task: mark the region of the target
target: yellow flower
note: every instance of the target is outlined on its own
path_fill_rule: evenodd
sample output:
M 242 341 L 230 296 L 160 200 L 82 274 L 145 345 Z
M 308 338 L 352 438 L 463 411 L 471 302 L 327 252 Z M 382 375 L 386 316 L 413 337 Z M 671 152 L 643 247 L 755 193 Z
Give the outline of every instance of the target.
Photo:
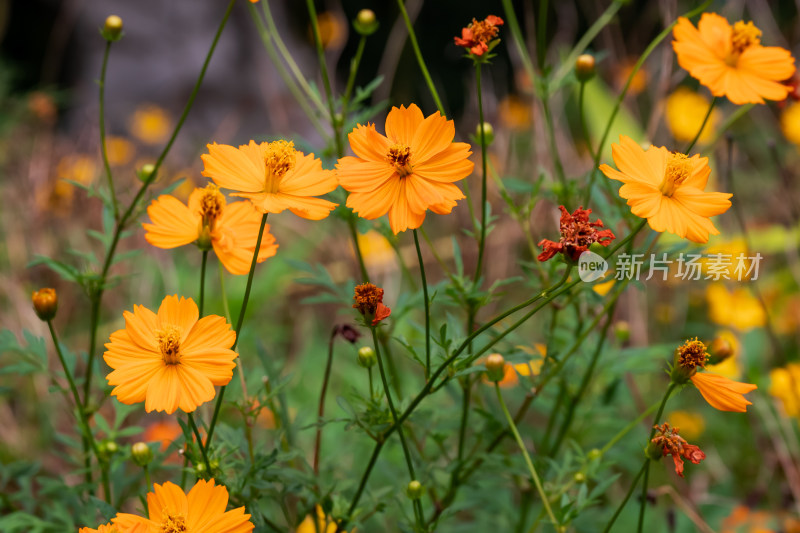
M 320 220 L 327 217 L 337 204 L 316 197 L 330 192 L 337 188 L 335 172 L 322 168 L 321 161 L 312 154 L 306 155 L 294 149 L 294 143 L 283 140 L 258 144 L 251 140 L 249 144 L 236 147 L 214 143 L 207 146 L 209 153 L 201 156 L 204 166 L 203 175 L 212 178 L 218 187 L 236 191 L 230 195 L 248 198 L 261 213 L 279 213 L 287 209 L 300 217 L 312 220 Z
M 318 14 L 317 20 L 320 37 L 323 48 L 340 48 L 344 42 L 347 35 L 347 23 L 334 13 L 325 11 Z M 312 40 L 314 40 L 313 29 L 309 26 L 309 34 Z
M 705 428 L 705 422 L 703 416 L 698 413 L 680 410 L 677 410 L 667 415 L 668 422 L 674 427 L 679 428 L 682 435 L 688 440 L 696 440 L 703 432 Z
M 787 140 L 800 147 L 800 102 L 793 102 L 785 108 L 781 114 L 780 120 L 781 128 Z
M 359 247 L 366 266 L 369 271 L 375 270 L 380 271 L 384 271 L 392 268 L 395 264 L 396 257 L 394 249 L 388 239 L 378 232 L 379 231 L 371 230 L 365 234 L 358 234 L 357 238 Z
M 685 87 L 680 87 L 666 98 L 665 115 L 667 124 L 675 140 L 683 142 L 690 142 L 695 138 L 702 124 L 709 106 L 709 101 L 701 95 Z M 719 110 L 714 108 L 698 140 L 699 144 L 705 144 L 710 140 L 720 118 Z
M 108 524 L 101 525 L 96 529 L 91 528 L 87 527 L 83 527 L 79 529 L 79 533 L 121 533 L 117 527 L 111 523 L 106 523 Z M 141 528 L 137 528 L 136 531 L 143 533 L 145 530 Z M 132 530 L 126 530 L 127 533 Z
M 156 314 L 143 306 L 134 306 L 134 312 L 124 312 L 126 327 L 111 334 L 103 360 L 114 370 L 105 377 L 114 388 L 111 393 L 121 402 L 129 405 L 145 401 L 145 411 L 166 411 L 169 415 L 179 408 L 185 412 L 192 412 L 200 405 L 213 399 L 215 395 L 214 387 L 227 385 L 231 378 L 237 355 L 229 348 L 234 344 L 235 335 L 225 318 L 211 314 L 200 319 L 197 304 L 191 299 L 166 296 Z
M 106 139 L 106 148 L 109 164 L 113 166 L 122 166 L 130 163 L 134 156 L 135 152 L 135 147 L 130 141 L 122 137 L 108 136 Z
M 295 533 L 335 533 L 337 530 L 337 525 L 331 517 L 326 516 L 321 506 L 316 505 L 317 522 L 316 526 L 311 515 L 307 515 L 297 528 Z M 355 533 L 354 529 L 351 533 Z
M 714 323 L 724 327 L 730 327 L 743 332 L 757 327 L 762 327 L 765 323 L 764 310 L 756 298 L 745 288 L 737 288 L 732 291 L 728 290 L 722 283 L 712 283 L 707 286 L 706 295 L 709 306 L 709 317 Z
M 131 514 L 120 513 L 112 521 L 120 530 L 126 532 L 132 531 L 148 533 L 249 533 L 254 529 L 254 525 L 250 520 L 250 515 L 245 513 L 244 506 L 226 512 L 229 496 L 226 486 L 216 484 L 212 478 L 210 481 L 199 480 L 187 495 L 179 485 L 167 482 L 162 485 L 154 484 L 154 492 L 147 494 L 147 503 L 149 519 Z M 129 529 L 138 527 L 143 529 Z
M 726 355 L 722 361 L 715 364 L 707 364 L 705 368 L 709 371 L 731 379 L 738 379 L 741 375 L 741 367 L 739 363 L 739 342 L 734 333 L 729 330 L 724 330 L 719 332 L 714 340 L 709 346 L 709 351 L 711 355 L 711 360 L 715 360 L 718 356 L 714 349 L 718 347 L 730 349 L 730 354 L 721 354 Z
M 691 156 L 668 151 L 665 147 L 652 146 L 645 151 L 640 145 L 627 136 L 621 135 L 619 144 L 612 144 L 612 156 L 619 171 L 603 163 L 599 168 L 608 178 L 623 182 L 618 194 L 627 200 L 633 214 L 646 219 L 653 230 L 659 232 L 667 231 L 694 242 L 703 243 L 708 242 L 709 234 L 719 234 L 709 217 L 724 213 L 731 205 L 729 199 L 731 194 L 705 191 L 710 171 L 707 157 Z
M 529 103 L 518 96 L 512 94 L 501 100 L 498 106 L 498 113 L 501 121 L 504 125 L 513 130 L 524 130 L 529 128 L 533 121 L 533 108 Z
M 788 416 L 796 417 L 800 416 L 800 363 L 793 362 L 786 365 L 785 367 L 773 369 L 770 373 L 770 386 L 768 390 L 769 394 L 778 399 L 782 402 L 784 410 Z
M 82 154 L 64 156 L 58 163 L 57 168 L 58 178 L 74 181 L 85 185 L 90 183 L 96 177 L 97 168 L 94 157 Z M 73 185 L 67 185 L 71 188 Z
M 696 28 L 686 17 L 680 17 L 674 28 L 673 46 L 680 66 L 711 91 L 714 96 L 726 96 L 733 104 L 764 103 L 764 99 L 773 100 L 783 100 L 792 89 L 781 82 L 790 78 L 795 72 L 794 59 L 788 50 L 778 47 L 765 47 L 760 44 L 761 31 L 750 22 L 738 21 L 733 26 L 723 17 L 714 13 L 704 13 Z
M 155 105 L 147 104 L 137 109 L 132 116 L 130 120 L 130 129 L 133 136 L 145 143 L 150 144 L 158 144 L 166 141 L 171 131 L 171 120 L 167 112 L 163 109 Z

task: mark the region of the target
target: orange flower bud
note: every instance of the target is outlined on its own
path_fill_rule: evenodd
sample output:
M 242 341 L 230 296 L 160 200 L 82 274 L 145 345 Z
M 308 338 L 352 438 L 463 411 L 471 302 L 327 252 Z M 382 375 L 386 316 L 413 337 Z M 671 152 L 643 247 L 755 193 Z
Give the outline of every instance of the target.
M 43 288 L 32 293 L 32 300 L 35 312 L 40 319 L 44 321 L 48 321 L 53 319 L 57 310 L 58 300 L 56 291 L 52 288 Z
M 575 65 L 575 74 L 579 81 L 586 82 L 594 76 L 595 72 L 595 59 L 592 55 L 586 54 L 582 54 L 577 59 Z

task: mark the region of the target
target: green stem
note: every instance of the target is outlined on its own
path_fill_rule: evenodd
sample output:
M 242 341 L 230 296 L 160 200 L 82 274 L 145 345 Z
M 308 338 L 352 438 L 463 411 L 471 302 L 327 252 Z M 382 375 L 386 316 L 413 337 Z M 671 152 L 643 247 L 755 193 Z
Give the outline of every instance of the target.
M 555 129 L 549 105 L 549 96 L 546 92 L 541 97 L 542 108 L 544 113 L 547 134 L 556 175 L 561 186 L 561 193 L 558 195 L 560 203 L 569 205 L 569 192 L 565 173 L 558 150 L 558 147 L 555 135 Z
M 188 411 L 187 417 L 192 430 L 198 443 L 206 468 L 207 475 L 213 477 L 213 475 L 209 459 L 206 450 L 208 444 L 208 440 L 204 446 L 201 436 L 194 420 L 193 413 Z
M 58 356 L 68 382 L 75 404 L 84 439 L 88 442 L 101 467 L 101 473 L 104 492 L 104 497 L 107 503 L 111 503 L 110 499 L 111 495 L 110 486 L 107 473 L 107 462 L 102 458 L 91 430 L 88 423 L 85 412 L 81 403 L 77 387 L 67 365 L 57 337 L 56 332 L 51 320 L 47 320 L 47 324 Z
M 380 373 L 385 395 L 392 415 L 393 425 L 397 427 L 397 431 L 400 439 L 411 481 L 416 479 L 413 463 L 402 427 L 402 423 L 398 419 L 397 413 L 392 399 L 383 364 L 378 340 L 375 327 L 370 327 L 371 331 Z M 418 507 L 419 498 L 414 501 L 414 510 L 418 525 L 422 526 L 421 520 L 424 515 L 420 515 Z M 384 433 L 384 439 L 389 436 Z
M 128 208 L 118 220 L 112 240 L 106 255 L 98 283 L 91 295 L 90 330 L 90 337 L 87 367 L 87 373 L 84 384 L 84 407 L 88 405 L 92 382 L 97 332 L 99 321 L 100 307 L 108 273 L 112 263 L 118 243 L 129 220 L 150 184 L 154 181 L 158 171 L 170 150 L 192 107 L 204 79 L 209 64 L 236 1 L 230 0 L 227 8 L 218 28 L 186 105 L 176 125 L 170 138 L 158 158 L 151 173 L 140 187 Z
M 353 242 L 354 248 L 356 255 L 363 283 L 369 282 L 370 278 L 365 264 L 358 240 L 358 233 L 356 225 L 355 215 L 348 217 L 348 224 Z
M 661 404 L 655 403 L 616 434 L 600 451 L 601 456 L 608 452 L 616 443 L 620 441 L 623 437 L 637 426 Z
M 596 170 L 603 152 L 603 148 L 609 136 L 613 123 L 630 86 L 635 76 L 638 72 L 645 61 L 657 46 L 670 34 L 678 19 L 676 19 L 665 28 L 647 47 L 635 64 L 621 92 L 618 96 L 595 153 L 591 174 L 588 186 L 584 194 L 583 204 L 588 205 L 591 197 L 591 193 L 597 173 Z M 711 3 L 711 0 L 706 0 L 704 3 L 680 16 L 690 18 L 699 13 L 703 12 L 707 6 Z
M 199 303 L 199 316 L 202 317 L 204 316 L 204 301 L 205 285 L 206 269 L 208 253 L 208 250 L 203 250 L 202 254 L 201 267 L 200 280 Z
M 647 493 L 649 477 L 649 467 L 650 459 L 648 458 L 645 468 L 640 507 L 637 530 L 637 533 L 641 533 L 643 529 L 644 520 L 647 504 Z M 649 436 L 647 443 L 649 445 L 655 434 L 656 430 L 655 426 L 660 420 L 668 400 L 674 390 L 678 386 L 672 381 L 664 395 L 656 415 L 654 419 L 654 423 Z
M 586 122 L 584 104 L 584 97 L 586 82 L 581 80 L 579 94 L 579 116 L 582 132 L 590 157 L 594 160 L 595 157 L 592 144 L 591 139 Z
M 397 4 L 403 17 L 417 61 L 426 83 L 437 107 L 442 116 L 446 115 L 443 106 L 438 93 L 432 80 L 423 58 L 421 52 L 413 27 L 404 4 L 404 0 L 397 0 Z
M 430 334 L 430 317 L 429 300 L 426 276 L 425 271 L 424 264 L 419 243 L 418 234 L 416 228 L 413 231 L 415 245 L 420 268 L 420 273 L 423 291 L 424 302 L 425 320 L 426 363 L 425 370 L 426 381 L 430 375 L 431 361 Z
M 285 84 L 305 113 L 314 127 L 326 143 L 329 139 L 328 133 L 322 126 L 315 111 L 310 104 L 311 98 L 306 94 L 301 91 L 296 80 L 292 78 L 279 58 L 277 49 L 270 32 L 265 25 L 254 4 L 250 3 L 248 5 L 263 44 L 269 56 Z M 261 2 L 264 12 L 269 13 L 268 1 Z M 273 34 L 276 42 L 281 42 L 276 30 Z M 323 106 L 322 112 L 326 111 Z M 304 79 L 301 80 L 305 83 Z
M 557 531 L 560 530 L 560 525 L 553 512 L 548 499 L 538 475 L 529 455 L 526 447 L 518 431 L 514 420 L 509 411 L 503 398 L 498 382 L 495 382 L 495 389 L 499 403 L 517 443 L 524 457 L 527 466 L 543 504 L 549 517 L 556 528 Z
M 536 34 L 537 48 L 536 48 L 538 64 L 540 71 L 544 68 L 546 52 L 546 34 L 547 24 L 548 0 L 541 0 L 539 4 L 539 10 L 537 23 L 537 30 Z
M 337 153 L 343 154 L 343 146 L 340 131 L 342 127 L 341 121 L 336 118 L 333 95 L 320 33 L 319 28 L 314 0 L 306 0 L 306 3 L 315 40 L 316 49 L 328 105 L 330 123 L 334 133 L 334 139 Z
M 318 413 L 314 452 L 313 467 L 315 476 L 319 477 L 319 464 L 321 449 L 321 444 L 322 428 L 325 404 L 325 399 L 332 368 L 334 342 L 339 328 L 334 328 L 330 336 L 328 344 L 328 355 L 318 405 Z
M 221 262 L 218 262 L 219 277 L 220 285 L 220 289 L 222 301 L 224 315 L 228 323 L 232 323 L 230 310 L 225 286 L 225 275 L 224 268 Z
M 632 482 L 630 487 L 623 500 L 614 513 L 609 522 L 604 529 L 602 533 L 609 533 L 613 525 L 621 512 L 630 498 L 639 480 L 649 469 L 650 460 L 646 459 L 644 464 L 637 475 Z
M 100 79 L 98 83 L 99 87 L 99 127 L 101 146 L 101 152 L 109 189 L 109 193 L 112 201 L 114 218 L 117 220 L 119 216 L 119 207 L 118 202 L 113 184 L 113 177 L 108 158 L 107 152 L 105 122 L 105 84 L 107 67 L 111 46 L 113 41 L 108 40 L 106 44 L 104 52 Z
M 685 150 L 684 153 L 688 155 L 699 139 L 711 115 L 718 98 L 717 96 L 714 96 L 711 101 L 706 114 L 699 129 L 697 133 Z
M 236 336 L 231 350 L 235 350 L 240 339 L 240 335 L 245 315 L 250 294 L 259 252 L 269 212 L 262 215 L 261 223 L 248 276 L 246 287 L 239 315 L 235 332 Z M 212 418 L 208 431 L 208 436 L 206 442 L 206 447 L 210 448 L 212 438 L 223 400 L 224 394 L 227 386 L 222 386 L 219 392 Z
M 604 27 L 609 24 L 617 12 L 625 2 L 620 0 L 614 0 L 608 7 L 595 21 L 592 25 L 576 44 L 563 61 L 549 83 L 551 91 L 557 89 L 561 82 L 569 73 L 573 69 L 578 56 L 583 53 L 589 45 Z
M 477 263 L 475 273 L 473 280 L 473 285 L 477 288 L 478 280 L 481 278 L 483 265 L 488 214 L 487 197 L 487 146 L 484 129 L 484 118 L 482 100 L 481 75 L 481 63 L 476 61 L 475 68 L 475 72 L 479 117 L 479 136 L 481 147 L 482 179 L 481 184 L 481 223 Z
M 746 105 L 737 106 L 737 109 L 730 115 L 727 118 L 719 128 L 715 128 L 715 135 L 712 140 L 708 144 L 708 146 L 714 146 L 730 127 L 742 117 L 748 113 L 749 111 L 756 104 L 744 104 Z
M 148 465 L 144 465 L 142 468 L 144 473 L 146 484 L 148 491 L 153 487 L 149 470 Z
M 532 86 L 536 88 L 536 75 L 534 67 L 526 48 L 524 39 L 512 4 L 512 0 L 502 0 L 505 16 L 505 20 L 508 24 L 515 42 L 516 47 Z
M 363 34 L 360 38 L 356 53 L 350 64 L 350 69 L 345 91 L 342 97 L 341 112 L 343 125 L 347 118 L 348 105 L 355 85 L 355 80 L 358 69 L 365 47 L 367 38 Z M 341 157 L 344 154 L 340 154 Z

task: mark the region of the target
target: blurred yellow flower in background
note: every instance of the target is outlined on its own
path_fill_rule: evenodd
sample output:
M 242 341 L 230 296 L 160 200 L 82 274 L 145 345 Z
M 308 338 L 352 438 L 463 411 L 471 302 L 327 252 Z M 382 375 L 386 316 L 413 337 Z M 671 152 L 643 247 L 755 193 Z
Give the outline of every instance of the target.
M 770 371 L 770 385 L 768 391 L 770 395 L 780 400 L 787 415 L 796 417 L 800 416 L 800 363 L 788 363 L 784 368 L 777 368 Z
M 706 297 L 709 307 L 709 316 L 712 322 L 721 326 L 728 327 L 741 331 L 746 331 L 758 327 L 762 327 L 765 323 L 765 314 L 761 305 L 747 288 L 737 288 L 731 291 L 722 284 L 718 283 L 712 283 L 707 286 Z
M 135 154 L 135 147 L 132 142 L 131 142 L 125 138 L 116 136 L 108 136 L 106 139 L 106 148 L 109 164 L 113 166 L 122 166 L 131 162 Z
M 616 70 L 615 82 L 616 86 L 620 88 L 624 87 L 633 70 L 638 58 L 630 58 L 622 63 Z M 642 67 L 634 75 L 628 90 L 628 94 L 636 95 L 642 92 L 647 86 L 649 76 L 646 70 Z
M 318 14 L 317 19 L 318 29 L 319 27 L 320 38 L 323 48 L 338 48 L 343 45 L 347 36 L 347 23 L 339 16 L 333 13 L 326 11 Z M 309 25 L 309 35 L 312 42 L 314 41 L 313 28 Z
M 60 160 L 57 166 L 57 174 L 59 179 L 64 179 L 74 181 L 86 185 L 90 183 L 95 178 L 97 171 L 97 166 L 94 157 L 83 154 L 75 154 L 65 156 Z
M 791 142 L 800 147 L 800 102 L 793 102 L 782 111 L 780 119 L 781 128 L 786 139 Z
M 315 524 L 312 516 L 308 515 L 305 518 L 297 528 L 295 533 L 335 533 L 337 530 L 337 526 L 336 522 L 325 514 L 321 506 L 316 505 L 317 523 Z M 355 533 L 354 529 L 351 533 Z
M 358 234 L 357 238 L 359 247 L 366 266 L 368 270 L 375 270 L 384 271 L 392 268 L 395 264 L 395 251 L 388 239 L 378 232 L 379 231 L 371 230 L 365 234 Z
M 523 99 L 518 96 L 511 94 L 504 98 L 498 105 L 498 112 L 501 123 L 508 128 L 515 130 L 523 130 L 528 128 L 532 125 L 533 119 L 533 109 L 529 101 Z
M 682 435 L 688 440 L 695 440 L 705 431 L 705 421 L 702 415 L 698 413 L 682 410 L 677 410 L 667 415 L 667 420 L 674 428 L 679 428 Z
M 171 129 L 171 120 L 166 110 L 152 104 L 145 104 L 137 109 L 130 118 L 130 128 L 132 135 L 141 141 L 147 144 L 158 144 L 167 140 Z
M 547 352 L 546 345 L 537 342 L 533 347 L 521 345 L 515 347 L 532 357 L 529 361 L 521 363 L 514 364 L 506 362 L 503 369 L 503 377 L 497 384 L 503 388 L 510 388 L 516 386 L 519 382 L 519 376 L 534 376 L 539 374 L 544 363 L 544 359 Z M 484 383 L 493 384 L 486 376 L 483 377 Z M 486 360 L 480 360 L 479 363 L 484 363 Z
M 683 142 L 690 142 L 694 139 L 702 124 L 710 103 L 707 98 L 685 87 L 679 87 L 666 98 L 665 114 L 667 125 L 674 139 Z M 714 108 L 698 140 L 699 144 L 704 144 L 711 140 L 713 132 L 721 117 L 719 110 Z
M 709 346 L 709 352 L 711 356 L 711 361 L 719 360 L 721 361 L 714 364 L 708 364 L 704 367 L 709 371 L 731 379 L 737 379 L 741 377 L 741 367 L 739 363 L 740 344 L 735 334 L 729 330 L 718 331 L 717 337 L 713 340 Z M 718 353 L 726 351 L 730 353 Z

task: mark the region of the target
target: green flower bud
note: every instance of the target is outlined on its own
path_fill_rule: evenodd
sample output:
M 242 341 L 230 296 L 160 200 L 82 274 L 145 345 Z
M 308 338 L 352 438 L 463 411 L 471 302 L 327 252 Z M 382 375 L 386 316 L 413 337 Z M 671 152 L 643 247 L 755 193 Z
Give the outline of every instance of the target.
M 505 359 L 500 353 L 494 353 L 489 355 L 485 363 L 487 371 L 487 376 L 490 381 L 497 382 L 501 381 L 503 379 L 505 371 Z
M 614 333 L 616 337 L 619 341 L 623 343 L 629 340 L 631 335 L 630 324 L 626 321 L 617 321 L 614 325 Z
M 368 346 L 362 346 L 358 351 L 358 364 L 365 368 L 370 368 L 377 363 L 377 359 L 376 354 L 373 348 Z
M 494 139 L 494 133 L 493 128 L 491 124 L 487 122 L 482 123 L 486 146 L 490 145 Z M 481 134 L 481 124 L 476 125 L 476 131 L 475 135 L 478 142 L 480 142 Z
M 357 15 L 356 19 L 353 21 L 353 25 L 357 33 L 363 36 L 367 36 L 377 31 L 379 24 L 373 11 L 369 9 L 362 9 Z
M 138 466 L 145 467 L 153 460 L 153 453 L 152 451 L 146 442 L 136 442 L 131 447 L 131 456 L 133 460 Z
M 144 183 L 147 183 L 154 180 L 156 178 L 153 174 L 155 167 L 153 164 L 144 164 L 137 172 L 137 176 L 140 181 Z
M 406 493 L 409 499 L 413 500 L 417 500 L 421 498 L 424 492 L 424 488 L 420 482 L 416 480 L 412 480 L 407 486 Z
M 101 34 L 103 38 L 110 42 L 114 42 L 120 40 L 122 36 L 123 22 L 121 18 L 116 15 L 109 15 L 106 20 L 104 26 L 101 30 Z
M 586 482 L 586 476 L 583 472 L 578 472 L 574 474 L 573 479 L 575 483 L 581 484 Z

